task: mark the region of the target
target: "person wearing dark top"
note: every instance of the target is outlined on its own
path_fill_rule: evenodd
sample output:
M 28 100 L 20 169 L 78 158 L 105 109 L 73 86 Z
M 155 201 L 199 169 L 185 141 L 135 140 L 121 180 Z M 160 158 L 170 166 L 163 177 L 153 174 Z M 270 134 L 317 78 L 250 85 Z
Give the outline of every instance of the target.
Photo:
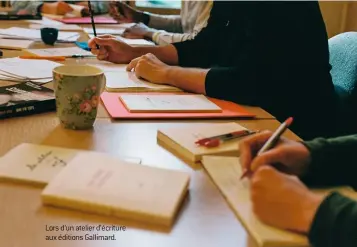
M 257 2 L 243 1 L 233 1 L 227 2 L 215 1 L 206 27 L 192 40 L 159 47 L 133 47 L 116 40 L 110 35 L 88 41 L 93 53 L 97 55 L 98 59 L 119 63 L 129 63 L 127 70 L 135 70 L 136 75 L 154 83 L 169 84 L 191 92 L 197 93 L 242 104 L 262 107 L 282 122 L 290 116 L 294 117 L 293 131 L 304 139 L 311 139 L 318 136 L 327 137 L 337 136 L 339 129 L 337 125 L 337 99 L 330 73 L 328 38 L 318 2 L 277 2 L 261 1 Z M 102 48 L 96 50 L 96 43 Z
M 273 133 L 263 132 L 240 141 L 240 161 L 242 168 L 252 170 L 252 175 L 248 178 L 251 182 L 251 196 L 254 213 L 264 222 L 273 226 L 306 234 L 313 247 L 357 247 L 357 201 L 349 198 L 337 191 L 330 192 L 325 195 L 317 194 L 309 190 L 304 184 L 317 188 L 337 186 L 357 188 L 357 167 L 356 163 L 357 135 L 342 136 L 328 139 L 320 138 L 305 142 L 297 142 L 282 138 L 276 147 L 257 156 L 256 154 Z

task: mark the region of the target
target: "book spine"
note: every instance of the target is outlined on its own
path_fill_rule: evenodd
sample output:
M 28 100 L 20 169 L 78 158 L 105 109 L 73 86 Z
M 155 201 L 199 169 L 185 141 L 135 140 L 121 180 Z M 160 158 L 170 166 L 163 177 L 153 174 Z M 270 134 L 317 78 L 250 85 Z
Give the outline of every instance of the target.
M 43 101 L 39 102 L 35 102 L 28 104 L 23 104 L 6 107 L 1 107 L 0 110 L 0 119 L 4 119 L 8 118 L 25 116 L 32 115 L 33 115 L 46 112 L 55 111 L 56 109 L 55 99 L 51 100 Z

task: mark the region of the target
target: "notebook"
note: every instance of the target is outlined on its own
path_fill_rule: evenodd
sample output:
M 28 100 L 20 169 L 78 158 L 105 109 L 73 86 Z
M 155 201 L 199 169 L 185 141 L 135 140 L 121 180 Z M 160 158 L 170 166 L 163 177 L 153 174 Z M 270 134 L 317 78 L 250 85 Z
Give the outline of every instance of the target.
M 112 92 L 179 92 L 183 90 L 172 86 L 151 83 L 147 81 L 137 78 L 134 72 L 126 72 L 126 66 L 120 66 L 116 65 L 112 68 L 106 68 L 103 66 L 98 65 L 98 67 L 104 67 L 103 70 L 105 72 L 106 80 L 106 87 L 107 91 Z
M 248 111 L 243 107 L 239 105 L 232 102 L 211 98 L 208 99 L 222 109 L 222 112 L 198 112 L 184 112 L 186 113 L 179 112 L 173 112 L 169 113 L 165 112 L 149 112 L 141 113 L 131 112 L 127 110 L 120 100 L 121 95 L 138 95 L 138 93 L 116 93 L 104 92 L 101 94 L 101 98 L 110 116 L 115 119 L 180 119 L 217 119 L 248 118 L 252 118 L 256 115 Z M 164 92 L 156 93 L 147 93 L 145 94 L 160 95 L 176 95 L 180 94 L 182 95 L 190 93 L 176 92 Z
M 63 148 L 51 146 L 26 143 L 22 143 L 12 149 L 2 157 L 0 159 L 0 181 L 12 181 L 22 183 L 26 183 L 40 186 L 44 186 L 52 180 L 75 156 L 81 153 L 92 153 L 92 151 L 80 150 Z M 122 157 L 123 160 L 135 163 L 140 163 L 141 159 L 133 157 Z M 103 165 L 102 160 L 93 160 L 93 161 Z
M 40 56 L 60 56 L 69 57 L 73 55 L 89 56 L 93 56 L 92 52 L 86 51 L 78 47 L 66 47 L 64 48 L 58 48 L 38 49 L 27 49 L 25 52 L 29 53 L 33 55 Z
M 207 156 L 203 156 L 202 161 L 203 166 L 226 200 L 242 224 L 251 236 L 260 247 L 309 247 L 308 239 L 303 235 L 275 228 L 267 225 L 259 221 L 254 214 L 251 208 L 249 184 L 249 180 L 240 180 L 239 178 L 242 174 L 241 166 L 239 162 L 239 158 L 235 157 Z M 344 188 L 334 188 L 347 195 L 356 195 L 351 188 L 346 187 Z M 319 190 L 318 193 L 327 193 L 331 190 Z
M 240 139 L 236 139 L 222 143 L 221 146 L 210 148 L 195 145 L 197 140 L 218 135 L 228 134 L 229 133 L 242 130 L 246 130 L 246 128 L 234 122 L 230 122 L 228 123 L 197 124 L 191 124 L 185 127 L 173 128 L 167 128 L 159 129 L 157 135 L 157 143 L 164 148 L 171 152 L 178 157 L 185 161 L 192 162 L 200 162 L 203 155 L 222 155 L 239 156 L 239 144 Z
M 46 186 L 41 195 L 43 204 L 77 210 L 90 213 L 106 215 L 165 226 L 171 226 L 188 190 L 190 178 L 188 174 L 184 172 L 131 163 L 112 158 L 102 154 L 96 153 L 91 153 L 87 154 L 79 154 Z M 99 160 L 103 162 L 96 162 Z
M 203 95 L 159 95 L 141 94 L 139 95 L 124 95 L 120 96 L 120 99 L 125 106 L 129 112 L 181 112 L 222 112 L 221 108 L 216 105 L 209 100 Z
M 21 50 L 29 48 L 34 42 L 35 41 L 27 40 L 7 39 L 1 39 L 0 37 L 0 48 L 4 49 Z

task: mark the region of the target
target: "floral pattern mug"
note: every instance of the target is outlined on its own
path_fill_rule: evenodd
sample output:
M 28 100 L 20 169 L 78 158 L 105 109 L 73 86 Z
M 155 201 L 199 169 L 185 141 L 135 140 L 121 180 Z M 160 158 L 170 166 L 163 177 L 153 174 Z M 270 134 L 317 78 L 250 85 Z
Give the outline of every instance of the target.
M 56 102 L 56 111 L 61 123 L 65 128 L 76 129 L 88 129 L 93 127 L 97 114 L 97 109 L 100 98 L 99 98 L 105 87 L 106 83 L 106 79 L 103 71 L 97 67 L 86 65 L 64 65 L 56 67 L 53 71 L 53 77 Z

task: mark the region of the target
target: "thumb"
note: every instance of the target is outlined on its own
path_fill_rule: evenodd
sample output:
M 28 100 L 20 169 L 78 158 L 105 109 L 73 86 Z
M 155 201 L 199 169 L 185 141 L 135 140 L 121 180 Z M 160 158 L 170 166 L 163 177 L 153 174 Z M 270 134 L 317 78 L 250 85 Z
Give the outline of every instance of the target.
M 253 171 L 255 171 L 260 167 L 267 164 L 282 163 L 283 159 L 284 161 L 285 153 L 283 149 L 278 147 L 265 152 L 260 155 L 256 156 L 256 158 L 252 160 L 251 169 Z
M 138 62 L 141 58 L 142 57 L 138 57 L 138 58 L 133 59 L 126 68 L 127 71 L 132 71 L 132 68 L 133 70 L 136 66 Z

